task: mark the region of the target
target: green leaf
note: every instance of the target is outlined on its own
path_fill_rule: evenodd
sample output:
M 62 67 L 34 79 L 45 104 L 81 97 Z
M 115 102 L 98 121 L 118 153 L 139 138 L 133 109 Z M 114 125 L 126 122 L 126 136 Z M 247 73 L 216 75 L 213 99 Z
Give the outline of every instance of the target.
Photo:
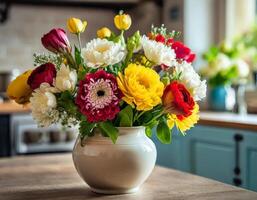
M 162 143 L 167 144 L 171 143 L 171 132 L 165 120 L 161 120 L 158 125 L 156 131 L 157 129 L 157 137 Z
M 96 124 L 94 123 L 90 123 L 86 120 L 82 120 L 79 125 L 79 131 L 81 140 L 82 140 L 86 137 L 88 136 L 92 136 L 93 132 L 94 127 L 95 129 Z
M 149 138 L 152 137 L 152 128 L 150 127 L 145 127 L 145 133 Z
M 110 137 L 113 143 L 115 144 L 118 137 L 118 129 L 115 127 L 113 125 L 110 121 L 104 121 L 106 122 L 102 122 L 98 123 L 98 128 L 101 128 L 99 129 L 105 133 L 103 134 L 105 134 Z
M 119 126 L 122 127 L 131 127 L 133 124 L 133 110 L 131 106 L 129 105 L 126 106 L 126 107 L 119 112 L 118 116 Z
M 76 118 L 76 116 L 77 116 L 79 112 L 78 113 L 78 108 L 75 104 L 73 95 L 69 91 L 65 91 L 61 93 L 60 96 L 57 97 L 57 104 L 59 109 L 64 111 L 68 113 L 70 115 Z
M 75 61 L 77 65 L 78 66 L 82 64 L 83 62 L 83 58 L 81 57 L 81 53 L 79 49 L 74 45 L 75 47 Z

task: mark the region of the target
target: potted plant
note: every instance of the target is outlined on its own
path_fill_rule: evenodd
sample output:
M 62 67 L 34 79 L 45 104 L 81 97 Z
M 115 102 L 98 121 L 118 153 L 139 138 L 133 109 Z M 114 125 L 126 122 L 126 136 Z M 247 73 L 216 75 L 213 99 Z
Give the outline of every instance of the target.
M 126 39 L 123 35 L 130 27 L 132 22 L 129 15 L 120 12 L 114 19 L 114 23 L 119 32 L 118 35 L 105 26 L 97 31 L 97 37 L 84 45 L 81 44 L 80 35 L 86 30 L 87 22 L 76 18 L 70 18 L 67 22 L 68 30 L 77 36 L 79 45 L 72 48 L 64 30 L 59 28 L 53 29 L 41 38 L 43 46 L 51 52 L 51 54 L 34 55 L 36 68 L 23 73 L 10 84 L 7 92 L 10 98 L 21 104 L 30 104 L 33 116 L 39 126 L 49 126 L 55 123 L 60 123 L 64 126 L 77 126 L 79 131 L 78 138 L 73 151 L 73 158 L 75 166 L 79 174 L 91 188 L 95 192 L 111 194 L 135 192 L 150 174 L 154 167 L 156 159 L 156 149 L 154 144 L 150 139 L 152 135 L 152 128 L 156 127 L 157 138 L 163 143 L 170 143 L 172 131 L 175 127 L 179 129 L 183 135 L 199 120 L 199 107 L 197 102 L 206 96 L 206 84 L 195 71 L 191 64 L 195 57 L 191 50 L 182 43 L 176 40 L 178 33 L 174 31 L 168 32 L 164 25 L 159 28 L 153 27 L 147 35 L 142 35 L 137 31 Z
M 235 91 L 232 87 L 232 85 L 238 85 L 247 83 L 247 78 L 249 74 L 249 67 L 247 63 L 241 58 L 239 47 L 232 44 L 224 41 L 218 46 L 214 46 L 209 49 L 203 56 L 204 60 L 207 61 L 207 65 L 200 69 L 200 74 L 207 79 L 209 88 L 209 93 L 208 100 L 209 106 L 212 110 L 223 111 L 229 111 L 233 110 L 236 102 L 236 96 Z

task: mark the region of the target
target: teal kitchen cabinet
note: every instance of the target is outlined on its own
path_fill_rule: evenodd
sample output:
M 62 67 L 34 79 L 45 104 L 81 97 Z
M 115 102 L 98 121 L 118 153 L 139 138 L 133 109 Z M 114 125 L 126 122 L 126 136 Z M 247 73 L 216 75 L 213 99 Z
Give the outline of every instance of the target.
M 250 132 L 243 130 L 210 126 L 198 125 L 188 132 L 186 137 L 181 136 L 176 132 L 173 136 L 172 145 L 163 145 L 154 138 L 157 149 L 157 164 L 164 166 L 173 168 L 210 178 L 226 183 L 257 191 L 257 133 Z
M 218 128 L 213 128 L 201 126 L 197 126 L 187 133 L 187 138 L 184 143 L 185 145 L 186 152 L 184 155 L 185 159 L 184 165 L 184 169 L 189 172 L 210 178 L 230 184 L 233 184 L 235 160 L 235 148 L 233 136 L 234 136 L 234 131 L 230 130 Z
M 242 186 L 248 189 L 257 191 L 257 133 L 248 132 L 244 132 L 242 141 L 240 144 L 240 162 L 241 168 Z
M 183 144 L 183 139 L 184 137 L 180 135 L 178 135 L 180 134 L 176 131 L 175 130 L 172 136 L 172 143 L 170 144 L 162 144 L 157 138 L 155 134 L 154 133 L 153 140 L 156 145 L 157 151 L 157 164 L 159 164 L 159 165 L 171 168 L 182 170 L 183 166 L 182 158 L 182 153 L 184 145 Z

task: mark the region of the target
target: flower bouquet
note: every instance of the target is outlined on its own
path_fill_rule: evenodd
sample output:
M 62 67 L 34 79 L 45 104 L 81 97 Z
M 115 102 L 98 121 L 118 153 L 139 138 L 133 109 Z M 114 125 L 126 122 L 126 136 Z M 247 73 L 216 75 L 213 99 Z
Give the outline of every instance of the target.
M 235 92 L 231 85 L 234 85 L 236 89 L 241 85 L 247 84 L 250 69 L 249 65 L 241 58 L 243 54 L 241 45 L 237 44 L 237 42 L 232 42 L 224 41 L 217 46 L 212 46 L 206 53 L 202 54 L 204 59 L 208 64 L 200 69 L 200 74 L 207 79 L 209 88 L 209 94 L 208 99 L 209 107 L 214 110 L 220 111 L 224 111 L 233 110 L 236 102 L 236 97 Z
M 156 135 L 161 142 L 166 144 L 171 142 L 172 129 L 177 128 L 183 134 L 197 123 L 199 110 L 198 101 L 205 97 L 206 89 L 206 82 L 202 81 L 191 65 L 195 58 L 195 54 L 182 43 L 176 40 L 179 35 L 176 31 L 169 32 L 163 25 L 159 28 L 153 26 L 147 35 L 141 35 L 139 31 L 128 37 L 124 38 L 125 32 L 131 25 L 131 17 L 121 12 L 114 17 L 114 24 L 119 31 L 118 35 L 105 26 L 97 31 L 97 37 L 86 44 L 81 44 L 80 35 L 86 30 L 87 22 L 76 18 L 70 18 L 67 22 L 67 29 L 78 38 L 78 46 L 71 46 L 64 30 L 59 28 L 53 29 L 41 38 L 42 44 L 51 54 L 34 54 L 36 68 L 25 72 L 14 80 L 9 86 L 7 91 L 10 98 L 21 104 L 30 103 L 33 118 L 37 121 L 38 125 L 45 127 L 58 122 L 65 126 L 78 126 L 79 136 L 73 152 L 74 163 L 80 175 L 90 186 L 94 191 L 106 193 L 123 193 L 135 191 L 149 175 L 153 168 L 156 158 L 156 149 L 150 138 L 152 134 L 152 129 L 156 126 Z

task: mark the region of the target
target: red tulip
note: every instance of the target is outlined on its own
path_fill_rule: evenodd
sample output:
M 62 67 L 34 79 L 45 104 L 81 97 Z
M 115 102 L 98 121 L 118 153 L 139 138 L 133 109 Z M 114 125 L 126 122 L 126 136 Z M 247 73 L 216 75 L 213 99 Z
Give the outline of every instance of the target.
M 50 63 L 45 63 L 47 64 L 43 64 L 33 70 L 33 71 L 29 77 L 27 83 L 33 91 L 34 90 L 38 88 L 39 88 L 42 83 L 47 83 L 51 85 L 53 84 L 53 81 L 56 76 L 56 69 L 54 64 Z
M 69 43 L 69 41 L 66 34 L 64 30 L 60 28 L 56 28 L 58 29 L 53 29 L 48 33 L 44 35 L 41 39 L 41 41 L 44 47 L 50 51 L 54 53 L 70 53 L 71 51 L 71 47 Z

